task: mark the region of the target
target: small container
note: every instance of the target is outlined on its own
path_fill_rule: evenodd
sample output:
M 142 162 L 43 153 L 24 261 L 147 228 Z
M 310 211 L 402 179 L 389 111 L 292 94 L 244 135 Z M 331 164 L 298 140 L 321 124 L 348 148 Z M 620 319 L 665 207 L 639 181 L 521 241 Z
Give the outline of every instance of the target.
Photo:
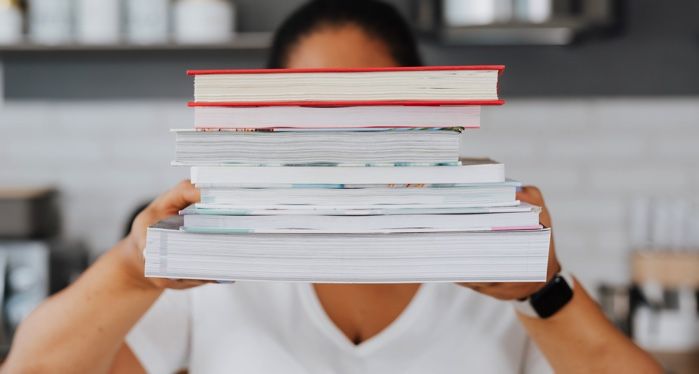
M 234 34 L 234 28 L 235 10 L 233 5 L 230 1 L 220 0 L 180 0 L 175 3 L 174 14 L 174 22 L 175 28 L 174 33 L 175 41 L 179 43 L 188 44 L 197 44 L 224 43 L 230 40 Z
M 21 11 L 16 1 L 10 0 L 0 0 L 0 44 L 13 44 L 21 41 L 22 33 L 22 16 Z
M 80 43 L 91 44 L 113 44 L 119 42 L 120 36 L 120 24 L 121 18 L 120 0 L 76 0 L 76 38 Z
M 457 27 L 483 25 L 498 23 L 504 23 L 510 21 L 512 17 L 512 4 L 511 0 L 444 0 L 443 3 L 442 17 L 446 26 L 453 27 Z
M 164 43 L 168 41 L 169 11 L 170 0 L 127 0 L 126 7 L 126 34 L 129 42 L 137 44 L 147 44 Z
M 28 0 L 29 37 L 36 43 L 53 45 L 66 43 L 71 41 L 72 37 L 72 0 Z
M 515 17 L 518 20 L 525 23 L 543 23 L 549 21 L 553 13 L 553 5 L 552 0 L 516 0 L 514 7 Z

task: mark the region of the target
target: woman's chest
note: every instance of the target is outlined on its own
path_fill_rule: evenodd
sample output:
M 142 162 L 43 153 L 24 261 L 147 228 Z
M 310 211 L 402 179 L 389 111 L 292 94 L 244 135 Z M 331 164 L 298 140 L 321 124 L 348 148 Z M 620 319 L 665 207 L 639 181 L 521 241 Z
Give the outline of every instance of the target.
M 324 312 L 337 328 L 345 335 L 347 339 L 355 344 L 359 344 L 375 336 L 392 324 L 409 306 L 418 290 L 419 284 L 316 284 L 313 289 Z
M 306 288 L 288 287 L 281 293 L 281 288 L 243 285 L 230 296 L 213 295 L 193 303 L 189 363 L 191 373 L 228 373 L 232 372 L 259 373 L 281 372 L 288 373 L 380 373 L 457 372 L 471 371 L 492 372 L 516 372 L 521 362 L 525 339 L 523 332 L 508 313 L 472 308 L 446 295 L 435 294 L 435 285 L 417 292 L 400 314 L 377 334 L 358 345 L 353 344 L 321 305 L 322 292 L 317 294 L 309 284 Z

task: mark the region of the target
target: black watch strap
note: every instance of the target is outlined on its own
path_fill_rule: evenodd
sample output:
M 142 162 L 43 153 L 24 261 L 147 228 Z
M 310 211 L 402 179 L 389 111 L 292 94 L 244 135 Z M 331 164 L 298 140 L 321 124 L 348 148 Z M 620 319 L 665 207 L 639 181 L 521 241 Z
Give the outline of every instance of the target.
M 573 296 L 573 278 L 568 272 L 559 272 L 539 290 L 523 301 L 515 301 L 515 307 L 519 312 L 532 317 L 547 318 L 551 317 L 569 303 Z

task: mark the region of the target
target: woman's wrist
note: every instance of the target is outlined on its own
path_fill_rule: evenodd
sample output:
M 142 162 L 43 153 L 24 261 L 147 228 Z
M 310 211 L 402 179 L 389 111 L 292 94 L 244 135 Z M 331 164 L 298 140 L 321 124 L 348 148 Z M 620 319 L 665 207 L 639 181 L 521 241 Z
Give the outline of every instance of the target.
M 555 277 L 563 270 L 559 262 L 555 259 L 553 259 L 553 263 L 549 264 L 547 272 L 546 281 L 541 283 L 537 284 L 537 287 L 528 294 L 519 299 L 528 299 L 532 295 L 538 292 L 542 289 Z
M 545 287 L 552 279 L 562 271 L 562 267 L 557 260 L 553 259 L 553 262 L 548 267 L 546 279 L 545 282 L 531 283 L 532 286 L 526 289 L 520 294 L 516 296 L 509 299 L 514 302 L 528 299 L 535 294 Z
M 572 300 L 574 292 L 574 279 L 572 275 L 565 271 L 561 270 L 554 275 L 544 286 L 537 291 L 526 298 L 512 301 L 512 304 L 519 313 L 532 318 L 540 318 L 545 319 L 554 315 L 568 304 Z

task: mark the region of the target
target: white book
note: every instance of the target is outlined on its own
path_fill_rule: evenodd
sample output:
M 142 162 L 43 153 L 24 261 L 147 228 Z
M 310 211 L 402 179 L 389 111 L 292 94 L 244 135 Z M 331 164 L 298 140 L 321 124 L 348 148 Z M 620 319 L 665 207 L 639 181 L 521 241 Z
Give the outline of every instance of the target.
M 497 85 L 499 73 L 503 68 L 499 66 L 483 66 L 479 67 L 438 67 L 404 68 L 349 69 L 243 70 L 189 71 L 194 77 L 194 102 L 235 104 L 246 103 L 297 103 L 308 102 L 312 103 L 329 102 L 337 106 L 344 102 L 367 102 L 373 104 L 385 102 L 397 103 L 404 102 L 427 102 L 435 104 L 453 102 L 488 102 L 497 103 L 498 98 Z
M 374 127 L 419 128 L 429 127 L 436 128 L 454 127 L 475 128 L 480 127 L 480 105 L 458 106 L 448 105 L 430 106 L 363 106 L 329 107 L 279 106 L 249 107 L 194 107 L 195 129 L 241 129 L 292 128 L 370 128 Z
M 418 164 L 458 164 L 459 136 L 461 130 L 443 129 L 394 129 L 377 131 L 199 131 L 191 130 L 174 130 L 176 137 L 175 163 L 179 165 L 219 165 L 223 164 L 276 166 L 313 164 L 326 166 L 339 165 L 385 165 L 383 166 Z
M 524 212 L 531 210 L 526 204 L 521 204 L 517 200 L 509 205 L 484 207 L 471 207 L 467 206 L 455 207 L 451 205 L 432 206 L 428 205 L 396 205 L 374 206 L 323 206 L 303 205 L 249 206 L 249 207 L 237 205 L 206 204 L 198 203 L 183 210 L 180 214 L 207 214 L 230 215 L 295 215 L 299 216 L 312 215 L 355 215 L 359 216 L 376 215 L 404 215 L 427 214 L 474 214 Z
M 462 166 L 448 166 L 426 167 L 419 166 L 401 167 L 308 167 L 304 166 L 286 167 L 211 166 L 195 166 L 191 168 L 191 181 L 195 184 L 205 184 L 209 185 L 242 183 L 251 184 L 384 184 L 417 184 L 424 183 L 428 184 L 449 183 L 465 184 L 488 183 L 500 183 L 505 181 L 505 174 L 504 165 L 487 159 L 461 159 Z
M 231 281 L 235 280 L 340 283 L 457 282 L 531 282 L 544 281 L 546 277 L 550 233 L 549 229 L 481 232 L 431 232 L 354 234 L 280 233 L 209 234 L 185 232 L 177 229 L 182 221 L 168 221 L 148 229 L 145 257 L 145 276 L 154 277 Z
M 272 207 L 277 206 L 328 206 L 337 207 L 410 205 L 415 206 L 427 205 L 434 206 L 482 207 L 514 205 L 516 201 L 515 196 L 519 183 L 509 181 L 504 183 L 449 186 L 450 187 L 431 187 L 420 185 L 404 187 L 379 186 L 371 188 L 246 188 L 220 187 L 200 187 L 201 204 L 206 207 L 211 205 Z
M 268 230 L 317 230 L 326 232 L 359 233 L 370 231 L 424 229 L 475 231 L 530 229 L 539 228 L 539 207 L 529 206 L 527 211 L 483 214 L 413 214 L 391 215 L 319 215 L 315 214 L 301 215 L 240 215 L 224 214 L 220 211 L 184 211 L 184 230 L 189 231 L 216 232 L 238 232 L 242 230 L 254 232 Z

